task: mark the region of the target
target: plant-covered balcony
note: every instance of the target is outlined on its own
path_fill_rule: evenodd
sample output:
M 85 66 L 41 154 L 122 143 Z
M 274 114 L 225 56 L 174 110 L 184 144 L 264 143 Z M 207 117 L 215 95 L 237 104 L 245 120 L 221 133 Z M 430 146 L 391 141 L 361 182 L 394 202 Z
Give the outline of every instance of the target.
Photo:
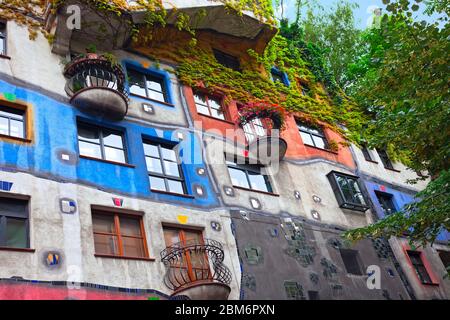
M 255 157 L 263 164 L 269 164 L 275 161 L 279 161 L 283 159 L 287 150 L 287 143 L 284 139 L 280 137 L 280 132 L 285 129 L 285 123 L 286 113 L 285 109 L 277 105 L 264 102 L 249 103 L 241 108 L 240 107 L 238 121 L 240 125 L 244 129 L 248 142 L 248 147 L 249 154 Z M 254 135 L 250 135 L 248 131 L 249 126 L 259 128 Z
M 108 55 L 98 55 L 94 53 L 90 53 L 86 55 L 80 55 L 69 63 L 64 70 L 64 74 L 67 79 L 65 90 L 70 97 L 70 103 L 84 112 L 111 120 L 122 120 L 128 111 L 128 101 L 125 88 L 125 76 L 121 67 Z
M 173 292 L 172 296 L 182 295 L 194 300 L 226 300 L 231 290 L 229 286 L 232 278 L 231 271 L 223 264 L 224 256 L 223 246 L 217 241 L 209 239 L 205 239 L 200 242 L 192 240 L 178 243 L 168 247 L 161 252 L 161 259 L 165 265 L 167 270 L 164 280 L 165 285 Z

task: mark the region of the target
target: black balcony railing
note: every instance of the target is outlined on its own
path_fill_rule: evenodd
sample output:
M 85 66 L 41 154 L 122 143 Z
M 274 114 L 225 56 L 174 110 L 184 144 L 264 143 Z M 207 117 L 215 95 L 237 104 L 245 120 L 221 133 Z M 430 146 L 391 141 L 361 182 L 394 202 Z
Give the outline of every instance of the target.
M 101 56 L 97 56 L 95 57 L 86 57 L 78 58 L 68 64 L 65 69 L 64 74 L 68 80 L 67 80 L 65 89 L 67 94 L 71 97 L 75 95 L 79 91 L 91 88 L 106 88 L 115 91 L 126 99 L 127 99 L 127 92 L 125 89 L 125 76 L 121 66 L 112 64 L 108 59 Z
M 224 256 L 223 246 L 217 241 L 209 239 L 205 239 L 202 244 L 197 241 L 188 241 L 185 243 L 178 243 L 166 248 L 161 253 L 161 258 L 167 269 L 164 282 L 169 289 L 175 291 L 198 284 L 211 283 L 220 283 L 226 285 L 230 283 L 232 278 L 230 270 L 223 264 Z

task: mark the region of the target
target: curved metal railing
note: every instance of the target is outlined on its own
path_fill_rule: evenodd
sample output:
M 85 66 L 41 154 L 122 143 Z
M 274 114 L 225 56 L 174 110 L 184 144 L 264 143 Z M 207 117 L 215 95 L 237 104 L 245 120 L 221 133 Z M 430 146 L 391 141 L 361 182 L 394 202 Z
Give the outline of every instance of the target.
M 200 282 L 220 283 L 228 285 L 231 281 L 232 277 L 230 270 L 223 264 L 224 256 L 224 252 L 221 243 L 210 239 L 204 239 L 203 244 L 196 241 L 190 241 L 183 243 L 178 243 L 168 247 L 160 253 L 162 262 L 166 265 L 167 271 L 164 280 L 165 285 L 170 289 L 174 291 L 181 289 Z
M 125 89 L 125 76 L 122 68 L 118 65 L 113 65 L 110 61 L 103 57 L 100 56 L 95 58 L 85 57 L 76 59 L 70 63 L 65 69 L 64 74 L 67 79 L 65 90 L 67 94 L 71 97 L 78 92 L 84 89 L 91 88 L 107 88 L 116 91 L 127 100 L 127 92 Z

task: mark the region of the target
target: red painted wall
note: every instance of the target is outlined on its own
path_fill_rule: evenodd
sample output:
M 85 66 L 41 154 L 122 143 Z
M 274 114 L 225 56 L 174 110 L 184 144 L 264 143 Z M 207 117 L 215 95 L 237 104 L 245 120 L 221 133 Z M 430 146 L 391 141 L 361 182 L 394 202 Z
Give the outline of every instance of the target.
M 127 294 L 120 292 L 103 291 L 101 290 L 83 288 L 77 289 L 72 289 L 62 286 L 61 287 L 43 284 L 17 283 L 0 283 L 0 300 L 65 300 L 69 298 L 83 300 L 148 300 L 149 297 L 155 297 L 155 294 Z

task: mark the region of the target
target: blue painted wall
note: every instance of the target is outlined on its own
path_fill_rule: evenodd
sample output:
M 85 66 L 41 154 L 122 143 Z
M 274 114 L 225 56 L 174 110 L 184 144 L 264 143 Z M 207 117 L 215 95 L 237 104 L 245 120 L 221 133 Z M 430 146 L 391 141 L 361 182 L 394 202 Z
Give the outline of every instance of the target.
M 28 89 L 15 86 L 0 80 L 0 96 L 7 94 L 13 94 L 18 102 L 26 102 L 32 109 L 34 138 L 31 144 L 13 143 L 0 139 L 0 166 L 17 168 L 21 171 L 31 172 L 41 176 L 47 176 L 51 179 L 80 183 L 98 187 L 105 190 L 132 196 L 144 197 L 171 203 L 175 202 L 183 205 L 212 206 L 217 205 L 218 201 L 207 175 L 199 176 L 196 171 L 199 167 L 206 168 L 202 158 L 202 145 L 197 136 L 190 132 L 183 131 L 185 138 L 180 142 L 172 130 L 161 130 L 127 121 L 113 122 L 102 121 L 81 112 L 75 108 Z M 181 153 L 185 159 L 189 158 L 194 161 L 187 161 L 182 166 L 189 195 L 194 195 L 192 188 L 193 184 L 202 186 L 207 196 L 202 198 L 197 196 L 193 199 L 151 192 L 146 167 L 142 141 L 142 136 L 152 139 L 180 144 Z M 103 126 L 117 129 L 123 131 L 125 135 L 128 163 L 136 166 L 133 168 L 80 158 L 75 166 L 60 160 L 57 151 L 64 150 L 78 156 L 78 144 L 76 123 L 77 118 Z
M 375 191 L 384 192 L 392 195 L 393 197 L 392 199 L 397 210 L 401 210 L 404 206 L 414 201 L 414 196 L 397 190 L 384 185 L 379 184 L 369 181 L 363 181 L 369 193 L 370 197 L 372 201 L 375 206 L 375 210 L 377 215 L 379 219 L 383 219 L 385 216 L 377 197 Z M 450 233 L 447 231 L 442 231 L 437 238 L 438 241 L 450 241 Z

